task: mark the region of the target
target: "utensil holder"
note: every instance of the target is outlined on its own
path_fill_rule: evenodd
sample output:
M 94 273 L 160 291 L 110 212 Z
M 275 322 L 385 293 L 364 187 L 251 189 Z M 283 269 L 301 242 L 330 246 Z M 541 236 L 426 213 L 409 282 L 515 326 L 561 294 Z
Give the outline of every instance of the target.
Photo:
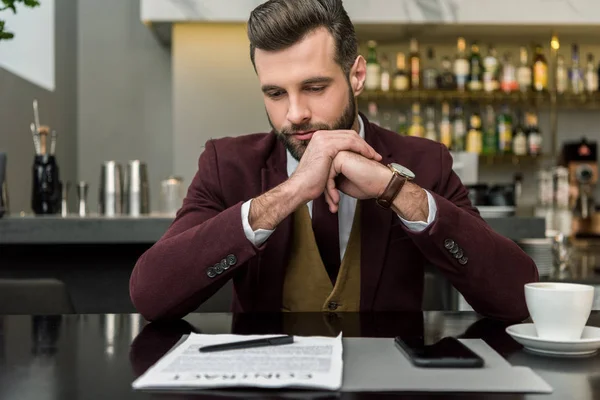
M 59 178 L 59 169 L 54 156 L 50 155 L 40 155 L 34 157 L 33 169 L 31 206 L 34 213 L 39 215 L 50 214 L 58 214 L 61 210 L 61 186 Z

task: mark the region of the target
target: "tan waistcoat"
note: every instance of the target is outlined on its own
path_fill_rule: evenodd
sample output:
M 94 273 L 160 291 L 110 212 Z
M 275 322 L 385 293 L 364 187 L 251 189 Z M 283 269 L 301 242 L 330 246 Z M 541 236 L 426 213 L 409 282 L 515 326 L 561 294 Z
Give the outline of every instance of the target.
M 352 312 L 359 311 L 360 301 L 360 258 L 361 254 L 360 237 L 360 203 L 357 203 L 352 230 L 334 287 L 332 284 L 321 258 L 312 228 L 312 221 L 307 206 L 300 207 L 294 214 L 293 240 L 289 263 L 287 267 L 284 282 L 283 292 L 282 311 L 299 312 L 317 312 L 321 311 Z

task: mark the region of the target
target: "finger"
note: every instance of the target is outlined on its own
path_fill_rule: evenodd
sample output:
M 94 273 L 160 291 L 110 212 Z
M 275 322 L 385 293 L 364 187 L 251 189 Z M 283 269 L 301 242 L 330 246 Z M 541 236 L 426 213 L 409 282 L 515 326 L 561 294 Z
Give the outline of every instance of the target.
M 329 178 L 327 183 L 326 192 L 330 199 L 332 200 L 333 204 L 338 205 L 340 200 L 340 196 L 335 183 L 335 176 Z
M 334 147 L 334 150 L 336 154 L 342 151 L 351 151 L 362 155 L 365 157 L 378 161 L 382 161 L 382 156 L 371 146 L 353 130 L 341 130 L 339 131 L 327 131 L 328 136 L 326 140 L 327 144 Z
M 325 199 L 329 207 L 330 212 L 335 213 L 337 210 L 337 204 L 332 200 L 331 196 L 327 190 L 325 190 L 324 193 Z

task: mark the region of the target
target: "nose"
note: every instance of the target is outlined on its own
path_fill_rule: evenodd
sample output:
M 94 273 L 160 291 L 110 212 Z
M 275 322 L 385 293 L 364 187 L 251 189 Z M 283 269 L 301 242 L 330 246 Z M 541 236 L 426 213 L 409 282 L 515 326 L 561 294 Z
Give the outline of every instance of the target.
M 289 96 L 289 106 L 287 115 L 287 119 L 291 124 L 296 125 L 300 125 L 307 122 L 311 120 L 311 113 L 309 108 L 301 98 L 301 96 Z

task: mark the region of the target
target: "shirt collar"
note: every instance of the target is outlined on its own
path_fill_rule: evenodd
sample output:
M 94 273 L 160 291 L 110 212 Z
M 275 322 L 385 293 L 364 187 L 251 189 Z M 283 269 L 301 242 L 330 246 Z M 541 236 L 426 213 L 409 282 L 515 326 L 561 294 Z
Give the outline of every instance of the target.
M 290 150 L 286 150 L 287 160 L 287 169 L 288 177 L 292 175 L 295 171 L 298 166 L 299 162 L 299 161 L 294 158 L 289 151 Z M 364 123 L 360 115 L 358 116 L 359 126 L 359 135 L 363 140 L 365 137 L 365 132 Z

